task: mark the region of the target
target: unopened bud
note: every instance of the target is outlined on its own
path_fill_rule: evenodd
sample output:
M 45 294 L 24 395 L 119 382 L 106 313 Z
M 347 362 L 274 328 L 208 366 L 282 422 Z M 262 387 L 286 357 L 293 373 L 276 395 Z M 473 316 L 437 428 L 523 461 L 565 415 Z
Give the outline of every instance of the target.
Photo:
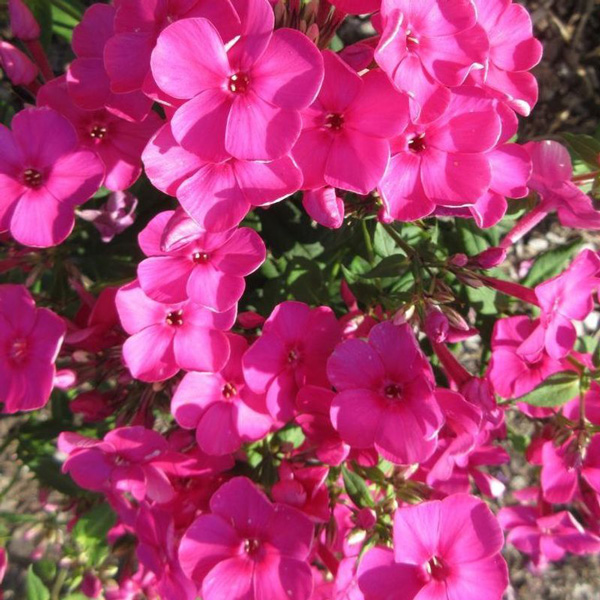
M 31 41 L 39 39 L 40 35 L 40 28 L 30 9 L 23 0 L 8 0 L 8 7 L 10 20 L 10 24 L 13 35 L 17 38 L 23 41 Z

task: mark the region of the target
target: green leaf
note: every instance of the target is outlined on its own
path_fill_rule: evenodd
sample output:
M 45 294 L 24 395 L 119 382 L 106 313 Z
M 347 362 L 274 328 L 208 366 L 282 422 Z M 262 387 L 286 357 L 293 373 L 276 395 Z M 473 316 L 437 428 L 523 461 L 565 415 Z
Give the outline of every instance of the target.
M 516 399 L 517 402 L 523 402 L 534 406 L 543 407 L 555 407 L 563 405 L 579 395 L 580 388 L 579 377 L 577 373 L 571 372 L 561 372 L 553 375 L 547 379 L 539 386 L 529 393 Z
M 402 250 L 397 245 L 395 241 L 381 224 L 377 222 L 373 237 L 373 251 L 379 256 L 383 258 L 397 254 L 403 254 Z
M 108 553 L 108 548 L 106 538 L 108 532 L 115 522 L 115 515 L 109 505 L 105 504 L 101 504 L 93 508 L 81 517 L 73 529 L 73 538 L 77 544 L 87 556 L 90 565 L 97 565 Z
M 455 226 L 462 242 L 462 246 L 467 255 L 474 256 L 497 244 L 496 236 L 490 231 L 485 232 L 477 227 L 473 221 L 462 219 L 455 219 Z
M 356 506 L 360 508 L 367 507 L 373 507 L 374 503 L 366 484 L 364 480 L 359 475 L 343 466 L 342 467 L 342 475 L 346 492 Z
M 578 251 L 583 246 L 583 241 L 578 239 L 563 246 L 558 247 L 543 254 L 537 259 L 524 280 L 523 284 L 529 287 L 533 287 L 540 283 L 549 279 L 560 273 L 564 268 L 568 262 Z
M 600 141 L 588 135 L 580 134 L 563 133 L 562 136 L 574 154 L 586 163 L 593 169 L 598 169 L 598 159 L 600 155 Z
M 33 570 L 33 565 L 30 565 L 27 572 L 26 579 L 27 600 L 50 600 L 50 593 L 40 578 L 35 573 Z
M 393 277 L 399 277 L 402 273 L 402 268 L 409 265 L 410 261 L 406 256 L 397 254 L 383 258 L 373 269 L 361 276 L 366 279 Z
M 50 42 L 52 34 L 52 11 L 50 3 L 46 0 L 25 0 L 25 1 L 41 28 L 41 35 L 40 40 L 44 46 L 48 46 Z

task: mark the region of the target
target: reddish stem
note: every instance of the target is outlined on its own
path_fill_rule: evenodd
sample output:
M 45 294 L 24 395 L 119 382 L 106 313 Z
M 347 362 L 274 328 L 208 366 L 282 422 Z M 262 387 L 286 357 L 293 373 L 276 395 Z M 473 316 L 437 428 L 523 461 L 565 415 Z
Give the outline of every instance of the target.
M 438 357 L 449 379 L 455 382 L 460 387 L 469 381 L 473 377 L 456 358 L 449 350 L 445 344 L 432 343 L 433 350 Z
M 46 81 L 50 81 L 55 77 L 45 52 L 39 40 L 31 40 L 24 42 L 32 57 L 39 67 L 42 75 Z
M 483 276 L 479 279 L 488 286 L 507 295 L 512 296 L 518 299 L 535 306 L 539 306 L 539 302 L 534 290 L 525 286 L 515 283 L 490 277 Z
M 531 211 L 519 220 L 511 230 L 506 235 L 499 245 L 500 248 L 506 249 L 516 242 L 529 232 L 545 218 L 549 211 L 541 206 L 543 204 L 539 204 Z

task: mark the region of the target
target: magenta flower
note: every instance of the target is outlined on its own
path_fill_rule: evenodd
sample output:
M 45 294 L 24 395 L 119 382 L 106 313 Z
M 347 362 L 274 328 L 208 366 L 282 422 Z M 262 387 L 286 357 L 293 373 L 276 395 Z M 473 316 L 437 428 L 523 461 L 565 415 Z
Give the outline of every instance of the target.
M 322 59 L 316 47 L 301 32 L 288 29 L 273 30 L 274 18 L 273 11 L 267 0 L 255 0 L 239 5 L 242 24 L 241 37 L 228 50 L 213 23 L 205 19 L 187 19 L 174 23 L 162 32 L 152 55 L 152 72 L 159 87 L 166 93 L 178 99 L 187 100 L 175 113 L 172 120 L 173 135 L 184 148 L 211 162 L 220 162 L 232 156 L 247 160 L 273 160 L 288 154 L 300 134 L 301 122 L 299 111 L 305 108 L 314 100 L 323 79 Z
M 425 502 L 417 505 L 399 508 L 394 515 L 394 550 L 375 548 L 367 553 L 358 568 L 359 584 L 367 600 L 373 600 L 385 597 L 391 600 L 409 599 L 422 600 L 446 600 L 450 599 L 473 600 L 500 600 L 508 584 L 508 571 L 506 563 L 500 553 L 504 542 L 501 528 L 497 520 L 484 502 L 477 498 L 464 494 L 456 494 L 439 501 Z
M 350 14 L 363 14 L 375 12 L 380 8 L 381 0 L 330 0 L 330 3 L 337 7 L 339 9 Z
M 110 78 L 110 89 L 117 94 L 142 90 L 153 96 L 157 88 L 150 70 L 151 53 L 161 31 L 174 21 L 181 19 L 200 17 L 209 19 L 219 32 L 224 41 L 228 42 L 241 31 L 239 18 L 230 0 L 221 0 L 217 3 L 212 0 L 146 0 L 142 5 L 136 0 L 121 0 L 117 5 L 114 23 L 115 35 L 107 41 L 104 53 L 105 68 Z
M 245 289 L 244 277 L 256 270 L 265 261 L 266 249 L 259 235 L 253 229 L 241 228 L 221 233 L 208 233 L 200 229 L 197 224 L 180 209 L 176 212 L 168 211 L 161 213 L 154 218 L 140 235 L 140 245 L 148 258 L 138 265 L 138 275 L 140 286 L 149 297 L 159 302 L 172 304 L 185 301 L 189 298 L 195 303 L 218 312 L 224 312 L 236 306 Z M 161 242 L 166 236 L 170 238 L 170 249 Z
M 48 402 L 53 386 L 56 370 L 54 364 L 62 344 L 66 329 L 64 321 L 50 310 L 36 307 L 35 303 L 25 286 L 6 284 L 0 286 L 0 403 L 4 404 L 3 413 L 10 413 L 39 409 Z
M 541 311 L 539 325 L 522 344 L 519 349 L 519 353 L 531 361 L 537 361 L 545 349 L 552 358 L 559 360 L 567 356 L 574 346 L 577 336 L 573 321 L 583 321 L 594 308 L 593 295 L 600 285 L 600 258 L 597 253 L 585 249 L 575 259 L 565 272 L 535 287 L 535 292 Z
M 84 110 L 75 105 L 68 92 L 66 78 L 62 76 L 47 83 L 40 89 L 38 96 L 38 105 L 54 108 L 68 119 L 75 128 L 81 145 L 94 151 L 105 165 L 106 175 L 103 186 L 113 191 L 125 190 L 137 180 L 142 171 L 141 154 L 147 142 L 161 124 L 161 119 L 156 113 L 150 112 L 146 118 L 139 122 L 133 122 L 120 118 L 106 109 L 94 110 Z
M 313 538 L 313 526 L 309 518 L 296 509 L 280 504 L 272 504 L 248 478 L 238 477 L 222 485 L 210 500 L 210 514 L 203 514 L 194 521 L 183 536 L 179 551 L 180 564 L 188 577 L 201 586 L 201 595 L 204 600 L 221 600 L 227 597 L 254 600 L 309 600 L 313 585 L 311 568 L 307 562 Z
M 123 328 L 130 336 L 123 345 L 123 360 L 135 378 L 149 382 L 167 380 L 181 370 L 218 372 L 227 362 L 229 355 L 229 342 L 223 331 L 229 329 L 235 321 L 235 308 L 223 313 L 215 313 L 190 301 L 173 304 L 165 304 L 157 302 L 145 295 L 138 282 L 135 281 L 119 289 L 116 299 L 116 305 Z
M 302 174 L 289 155 L 269 162 L 237 160 L 233 158 L 218 164 L 208 163 L 179 145 L 171 133 L 171 123 L 166 123 L 149 142 L 143 154 L 143 159 L 148 177 L 157 188 L 170 195 L 176 196 L 185 210 L 201 227 L 212 232 L 224 232 L 238 225 L 252 207 L 269 205 L 297 191 L 302 184 Z
M 61 433 L 58 440 L 58 449 L 69 455 L 62 467 L 63 472 L 68 473 L 78 485 L 88 490 L 107 493 L 122 492 L 130 493 L 138 502 L 147 499 L 161 503 L 170 501 L 175 494 L 169 479 L 161 467 L 155 464 L 168 457 L 174 464 L 180 457 L 171 452 L 168 456 L 168 443 L 158 432 L 139 426 L 113 429 L 101 440 L 94 440 L 69 431 Z
M 453 90 L 451 102 L 439 118 L 429 123 L 412 122 L 404 133 L 392 142 L 392 158 L 379 186 L 386 213 L 390 218 L 403 221 L 411 221 L 431 214 L 437 206 L 456 207 L 472 205 L 488 191 L 492 183 L 492 168 L 489 153 L 499 141 L 502 131 L 502 122 L 494 102 L 478 89 L 469 87 Z
M 117 235 L 121 233 L 135 222 L 135 212 L 138 204 L 138 200 L 132 193 L 120 191 L 111 193 L 99 209 L 91 209 L 81 210 L 77 213 L 80 218 L 92 223 L 100 233 L 101 239 L 104 243 L 109 243 Z
M 78 107 L 90 110 L 100 110 L 105 108 L 110 112 L 125 119 L 137 121 L 144 119 L 150 111 L 152 101 L 140 91 L 116 94 L 111 92 L 109 78 L 104 66 L 104 50 L 107 42 L 114 32 L 114 21 L 116 10 L 113 6 L 102 4 L 94 4 L 86 10 L 81 21 L 73 30 L 72 47 L 77 58 L 69 66 L 66 77 L 69 94 Z
M 563 226 L 581 229 L 600 229 L 600 213 L 594 207 L 590 197 L 586 194 L 572 182 L 573 171 L 570 156 L 566 148 L 557 142 L 547 140 L 540 142 L 528 142 L 524 147 L 530 154 L 533 164 L 533 171 L 532 176 L 528 184 L 529 188 L 537 193 L 541 200 L 540 209 L 549 212 L 556 210 L 560 221 Z
M 475 8 L 471 0 L 427 0 L 416 3 L 411 0 L 383 0 L 381 8 L 383 31 L 375 53 L 377 62 L 393 81 L 398 90 L 406 92 L 411 100 L 411 114 L 414 120 L 420 115 L 422 120 L 430 121 L 443 112 L 451 97 L 448 87 L 460 86 L 474 67 L 482 68 L 488 53 L 488 41 L 484 30 L 476 23 L 477 17 Z
M 397 326 L 388 321 L 379 324 L 372 328 L 366 341 L 357 339 L 347 340 L 337 347 L 327 362 L 327 373 L 330 381 L 338 393 L 331 405 L 331 421 L 345 442 L 356 448 L 374 448 L 387 459 L 397 464 L 410 464 L 424 461 L 432 455 L 437 445 L 437 435 L 444 422 L 444 418 L 434 394 L 434 381 L 430 365 L 420 349 L 408 324 Z
M 219 456 L 235 452 L 244 443 L 260 439 L 268 433 L 274 421 L 267 412 L 264 398 L 253 393 L 245 383 L 242 368 L 242 357 L 249 345 L 242 336 L 229 334 L 228 338 L 231 351 L 228 363 L 217 373 L 188 373 L 179 384 L 172 400 L 171 411 L 177 422 L 183 428 L 196 430 L 196 439 L 200 448 L 209 455 Z
M 12 131 L 0 124 L 0 231 L 10 231 L 13 238 L 22 244 L 37 247 L 49 247 L 62 243 L 74 228 L 74 208 L 94 195 L 101 185 L 104 174 L 102 164 L 92 152 L 78 149 L 77 136 L 72 126 L 63 116 L 51 109 L 26 109 L 16 114 L 12 121 Z
M 263 327 L 262 335 L 254 343 L 245 354 L 243 360 L 244 376 L 247 384 L 254 392 L 267 395 L 267 407 L 273 417 L 285 421 L 289 420 L 294 416 L 296 396 L 299 389 L 306 385 L 327 385 L 325 362 L 339 339 L 339 325 L 331 309 L 327 307 L 309 308 L 306 304 L 290 301 L 279 304 L 273 311 Z
M 32 83 L 36 78 L 38 74 L 38 68 L 26 54 L 8 42 L 0 40 L 0 65 L 13 85 L 21 85 L 26 86 Z
M 533 37 L 531 17 L 524 7 L 509 0 L 473 0 L 477 13 L 477 22 L 487 33 L 490 49 L 485 71 L 473 71 L 475 81 L 500 94 L 514 110 L 527 117 L 535 105 L 538 97 L 538 88 L 536 79 L 529 71 L 538 64 L 541 59 L 543 50 L 541 43 Z
M 30 41 L 37 40 L 40 36 L 40 27 L 27 4 L 22 0 L 8 0 L 8 9 L 10 20 L 11 29 L 14 36 L 19 39 L 25 41 Z
M 539 326 L 539 320 L 533 321 L 525 316 L 516 316 L 497 320 L 494 326 L 491 343 L 492 355 L 488 370 L 488 377 L 496 393 L 504 398 L 518 398 L 533 390 L 552 374 L 566 370 L 568 366 L 550 356 L 545 352 L 531 359 L 523 355 L 519 350 L 522 344 Z
M 343 200 L 336 193 L 336 189 L 329 187 L 324 187 L 304 192 L 302 202 L 304 208 L 310 217 L 319 224 L 328 228 L 337 229 L 342 226 L 344 219 L 345 209 Z
M 400 135 L 409 123 L 407 97 L 394 89 L 386 75 L 380 70 L 369 71 L 364 77 L 360 77 L 337 55 L 330 51 L 324 51 L 325 78 L 318 96 L 314 103 L 302 113 L 303 131 L 293 150 L 293 156 L 303 172 L 305 189 L 321 188 L 327 185 L 366 195 L 377 186 L 388 164 L 390 155 L 390 138 Z

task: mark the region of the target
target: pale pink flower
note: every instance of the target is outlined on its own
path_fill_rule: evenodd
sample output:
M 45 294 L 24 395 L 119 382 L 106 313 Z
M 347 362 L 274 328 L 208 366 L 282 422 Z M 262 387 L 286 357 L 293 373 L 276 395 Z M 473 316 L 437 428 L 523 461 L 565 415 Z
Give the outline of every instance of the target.
M 302 174 L 292 159 L 288 155 L 272 161 L 246 161 L 232 158 L 218 164 L 207 162 L 180 146 L 173 136 L 170 123 L 166 123 L 150 141 L 144 151 L 143 159 L 147 174 L 153 184 L 162 191 L 177 198 L 184 209 L 202 228 L 212 232 L 223 232 L 237 226 L 253 207 L 273 204 L 298 190 L 302 182 Z
M 500 94 L 513 109 L 524 116 L 528 116 L 535 105 L 538 97 L 538 88 L 536 79 L 529 71 L 538 64 L 541 59 L 543 50 L 541 43 L 533 37 L 531 17 L 524 7 L 509 0 L 474 0 L 474 5 L 477 11 L 477 21 L 487 34 L 490 48 L 485 70 L 473 71 L 473 79 L 481 85 Z
M 431 368 L 419 347 L 409 325 L 396 326 L 388 321 L 377 325 L 370 330 L 368 341 L 353 339 L 345 341 L 336 348 L 327 363 L 327 372 L 330 382 L 338 392 L 331 405 L 331 421 L 345 442 L 356 448 L 374 448 L 387 459 L 397 464 L 410 464 L 423 461 L 432 455 L 437 445 L 437 435 L 445 420 L 434 394 L 434 383 Z
M 93 152 L 79 149 L 76 132 L 68 121 L 55 110 L 45 109 L 25 109 L 16 114 L 12 121 L 12 131 L 0 124 L 0 231 L 10 231 L 13 238 L 22 244 L 37 247 L 49 247 L 61 243 L 71 232 L 74 226 L 75 206 L 84 203 L 96 192 L 102 183 L 104 172 L 101 162 Z
M 441 114 L 450 101 L 451 93 L 448 88 L 460 86 L 474 67 L 482 68 L 488 54 L 488 41 L 484 30 L 476 23 L 477 17 L 475 8 L 471 0 L 424 0 L 417 3 L 411 0 L 383 0 L 381 10 L 383 30 L 375 55 L 377 62 L 389 76 L 400 91 L 406 92 L 411 99 L 411 114 L 414 120 L 420 115 L 421 120 L 429 121 Z
M 274 422 L 267 411 L 264 398 L 252 392 L 245 383 L 242 368 L 242 357 L 249 344 L 239 335 L 229 334 L 230 357 L 224 367 L 218 373 L 188 373 L 182 380 L 172 398 L 171 411 L 180 427 L 196 430 L 196 439 L 200 449 L 210 455 L 219 456 L 235 452 L 244 443 L 258 440 L 266 436 Z
M 151 298 L 159 302 L 168 303 L 184 302 L 188 298 L 200 305 L 218 312 L 224 312 L 236 306 L 245 289 L 244 277 L 258 269 L 266 257 L 266 249 L 259 235 L 251 228 L 240 228 L 220 233 L 208 233 L 199 228 L 197 224 L 180 209 L 176 212 L 170 211 L 159 213 L 140 234 L 140 245 L 147 256 L 138 266 L 138 279 L 143 290 Z M 163 242 L 168 235 L 168 245 Z
M 312 309 L 304 303 L 289 301 L 280 304 L 274 309 L 263 328 L 262 334 L 250 347 L 243 357 L 244 376 L 247 384 L 256 393 L 267 393 L 267 407 L 274 418 L 287 421 L 293 417 L 296 408 L 295 403 L 298 390 L 306 385 L 327 386 L 326 361 L 338 340 L 340 334 L 339 325 L 331 309 L 325 306 Z
M 66 78 L 62 76 L 47 83 L 40 89 L 38 96 L 38 105 L 54 108 L 71 122 L 77 133 L 81 146 L 94 151 L 105 165 L 106 175 L 103 186 L 113 191 L 125 190 L 138 179 L 142 171 L 141 154 L 147 142 L 161 124 L 161 119 L 156 113 L 150 112 L 146 118 L 138 122 L 132 122 L 121 118 L 105 109 L 93 110 L 85 110 L 76 106 L 68 93 Z
M 32 83 L 36 78 L 38 74 L 38 67 L 31 61 L 29 57 L 16 47 L 6 41 L 0 40 L 0 65 L 13 85 L 22 85 L 26 86 Z
M 208 161 L 220 162 L 232 156 L 247 160 L 273 160 L 288 154 L 300 133 L 301 121 L 299 111 L 307 107 L 315 98 L 323 77 L 322 59 L 316 47 L 301 32 L 288 29 L 273 30 L 274 18 L 273 11 L 267 0 L 256 0 L 238 4 L 242 27 L 241 36 L 231 47 L 227 47 L 213 24 L 206 19 L 187 19 L 175 22 L 161 33 L 152 55 L 152 73 L 159 87 L 166 93 L 178 99 L 187 100 L 173 115 L 172 130 L 176 139 L 183 147 Z
M 384 215 L 388 218 L 404 221 L 410 221 L 429 215 L 439 206 L 452 208 L 473 205 L 491 188 L 493 177 L 492 164 L 489 151 L 497 145 L 503 130 L 503 124 L 495 102 L 478 89 L 468 87 L 453 90 L 451 101 L 444 112 L 433 122 L 425 123 L 412 122 L 403 134 L 392 141 L 392 157 L 379 186 L 384 206 Z
M 358 573 L 360 587 L 365 594 L 365 600 L 373 600 L 385 597 L 391 600 L 409 599 L 422 600 L 445 600 L 457 598 L 464 600 L 500 600 L 509 582 L 507 565 L 500 553 L 504 540 L 498 521 L 484 502 L 477 498 L 464 494 L 456 494 L 439 501 L 425 502 L 417 505 L 399 508 L 394 515 L 394 550 L 375 548 L 367 553 L 361 562 Z
M 150 110 L 152 101 L 140 91 L 117 94 L 111 92 L 109 78 L 104 66 L 104 50 L 107 42 L 114 32 L 115 6 L 97 3 L 88 8 L 79 24 L 73 29 L 72 48 L 77 58 L 69 65 L 66 76 L 68 91 L 76 105 L 83 109 L 94 110 L 106 109 L 120 117 L 135 121 L 142 120 Z
M 212 496 L 210 503 L 210 513 L 199 516 L 184 534 L 179 550 L 180 563 L 187 576 L 200 586 L 203 600 L 221 600 L 226 597 L 254 600 L 309 600 L 313 586 L 311 569 L 307 561 L 312 544 L 313 526 L 309 518 L 294 508 L 280 504 L 274 504 L 246 477 L 237 477 L 226 483 Z
M 3 412 L 10 413 L 39 409 L 48 402 L 53 386 L 56 370 L 54 364 L 62 344 L 66 329 L 64 321 L 50 310 L 43 308 L 37 308 L 34 301 L 26 288 L 19 285 L 6 284 L 0 286 L 0 402 L 4 405 Z
M 145 381 L 162 381 L 174 376 L 180 369 L 196 371 L 218 372 L 227 362 L 229 355 L 229 343 L 224 331 L 229 329 L 235 321 L 236 312 L 235 308 L 223 313 L 215 313 L 190 301 L 172 304 L 159 303 L 145 295 L 138 282 L 135 281 L 119 289 L 116 298 L 116 305 L 123 328 L 130 336 L 123 345 L 123 360 L 135 378 Z
M 322 188 L 326 185 L 366 195 L 377 186 L 388 164 L 390 155 L 390 139 L 401 134 L 408 124 L 408 101 L 406 96 L 396 91 L 383 71 L 374 69 L 361 78 L 337 55 L 326 49 L 323 54 L 325 75 L 321 89 L 314 103 L 302 113 L 303 130 L 293 150 L 293 156 L 303 172 L 305 189 Z

